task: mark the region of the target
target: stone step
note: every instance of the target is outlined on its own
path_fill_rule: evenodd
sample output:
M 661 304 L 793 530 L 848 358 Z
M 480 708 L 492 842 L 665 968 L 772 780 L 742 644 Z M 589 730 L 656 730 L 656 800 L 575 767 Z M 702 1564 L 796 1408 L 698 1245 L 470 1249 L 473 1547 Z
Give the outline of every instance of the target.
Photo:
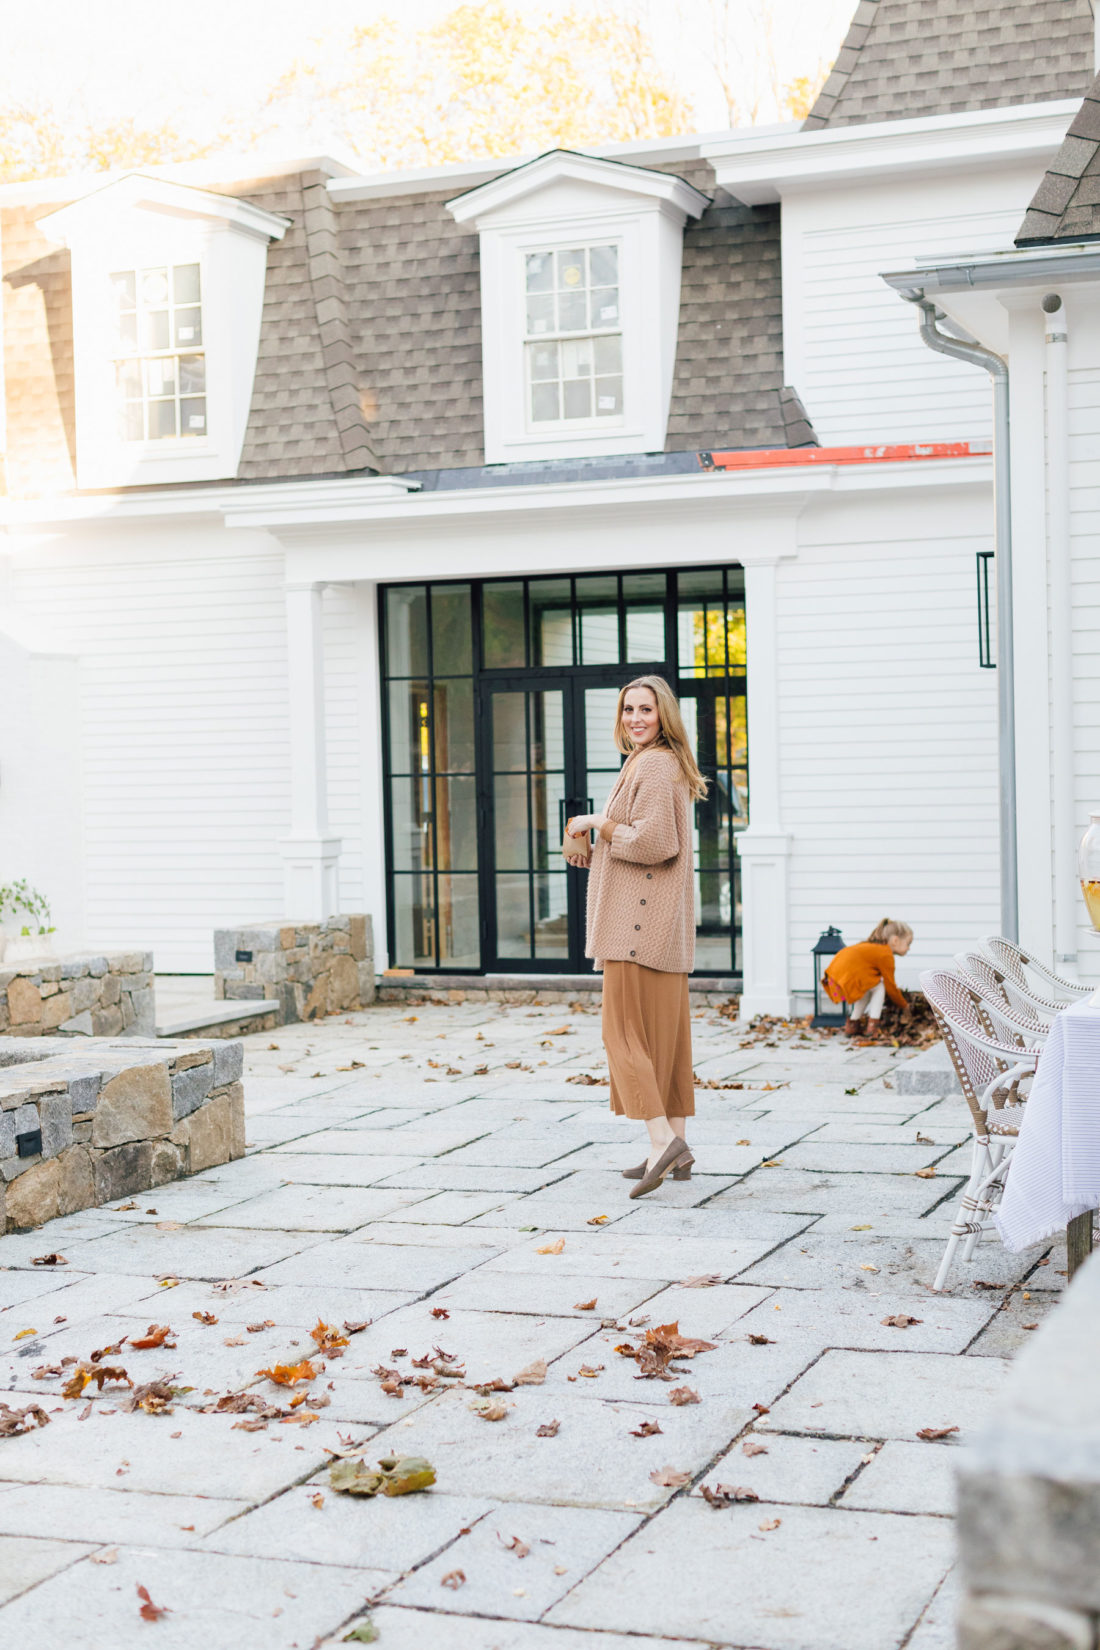
M 257 1031 L 275 1029 L 280 1022 L 280 1004 L 271 1000 L 231 1001 L 196 1005 L 186 1010 L 168 1011 L 169 1016 L 156 1025 L 157 1038 L 189 1038 L 201 1036 L 223 1038 L 242 1036 Z
M 946 1046 L 942 1041 L 916 1055 L 900 1067 L 895 1076 L 896 1091 L 901 1094 L 925 1096 L 941 1096 L 961 1093 L 961 1088 Z

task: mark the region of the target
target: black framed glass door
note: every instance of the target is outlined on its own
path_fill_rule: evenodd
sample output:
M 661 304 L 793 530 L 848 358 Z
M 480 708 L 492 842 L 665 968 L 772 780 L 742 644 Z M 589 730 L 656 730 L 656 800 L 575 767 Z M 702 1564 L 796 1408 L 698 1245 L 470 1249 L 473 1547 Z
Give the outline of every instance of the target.
M 635 675 L 661 674 L 679 695 L 687 735 L 711 788 L 693 815 L 697 929 L 696 972 L 736 976 L 740 971 L 740 908 L 736 833 L 748 823 L 743 573 L 720 567 L 639 573 L 579 574 L 388 586 L 380 592 L 385 713 L 383 731 L 387 891 L 391 966 L 443 973 L 570 973 L 591 968 L 583 954 L 586 872 L 567 868 L 559 850 L 567 816 L 602 809 L 622 763 L 612 732 L 618 692 Z

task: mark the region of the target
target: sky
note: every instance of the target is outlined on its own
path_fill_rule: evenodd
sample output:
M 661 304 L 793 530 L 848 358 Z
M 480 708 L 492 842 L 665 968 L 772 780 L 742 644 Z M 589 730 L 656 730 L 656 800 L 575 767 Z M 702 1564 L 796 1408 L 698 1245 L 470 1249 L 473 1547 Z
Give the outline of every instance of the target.
M 21 0 L 0 0 L 0 100 L 85 108 L 92 116 L 132 117 L 137 124 L 156 126 L 180 114 L 187 128 L 260 103 L 267 89 L 317 37 L 336 35 L 381 14 L 398 15 L 411 26 L 428 23 L 452 7 L 456 0 L 253 0 L 189 0 L 185 7 L 156 0 L 42 0 L 34 7 Z M 734 77 L 742 104 L 758 103 L 758 121 L 781 119 L 769 94 L 763 60 L 763 38 L 769 34 L 781 84 L 815 72 L 834 58 L 857 0 L 620 0 L 620 6 L 645 18 L 658 47 L 658 55 L 697 108 L 696 130 L 707 131 L 727 127 L 726 103 L 705 54 L 716 16 L 725 15 Z M 536 14 L 546 10 L 548 0 L 507 0 L 513 7 Z M 295 133 L 287 131 L 279 147 L 294 148 Z M 578 0 L 596 7 L 607 0 Z

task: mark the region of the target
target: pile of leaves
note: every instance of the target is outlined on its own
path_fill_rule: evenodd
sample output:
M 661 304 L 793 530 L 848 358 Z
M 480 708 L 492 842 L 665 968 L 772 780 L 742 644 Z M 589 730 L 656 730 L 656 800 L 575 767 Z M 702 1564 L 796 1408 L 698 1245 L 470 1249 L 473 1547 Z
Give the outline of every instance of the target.
M 694 1358 L 698 1353 L 715 1349 L 716 1343 L 679 1334 L 678 1321 L 647 1329 L 634 1341 L 625 1341 L 614 1348 L 616 1352 L 637 1362 L 639 1370 L 634 1379 L 655 1379 L 670 1382 L 683 1376 L 689 1372 L 677 1367 L 676 1360 Z M 696 1401 L 694 1396 L 679 1402 Z
M 901 1009 L 887 1000 L 881 1020 L 877 1043 L 888 1046 L 926 1048 L 939 1041 L 939 1034 L 931 1009 L 921 992 L 906 992 L 909 1009 L 908 1021 L 903 1018 Z M 799 1018 L 762 1015 L 755 1018 L 739 1040 L 740 1048 L 758 1047 L 775 1048 L 786 1042 L 812 1043 L 845 1036 L 841 1027 L 812 1029 L 812 1013 Z M 736 1015 L 729 1012 L 727 1004 L 717 1010 L 724 1018 L 736 1020 Z M 869 1046 L 857 1038 L 854 1046 Z

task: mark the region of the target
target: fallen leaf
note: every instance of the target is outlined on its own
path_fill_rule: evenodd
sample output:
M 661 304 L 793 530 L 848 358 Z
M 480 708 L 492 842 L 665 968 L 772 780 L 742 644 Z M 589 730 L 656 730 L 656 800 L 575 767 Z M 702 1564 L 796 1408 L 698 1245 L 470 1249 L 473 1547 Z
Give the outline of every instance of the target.
M 41 1428 L 49 1424 L 50 1418 L 40 1406 L 33 1403 L 22 1409 L 13 1409 L 0 1400 L 0 1438 L 12 1436 L 32 1431 L 37 1427 Z
M 102 1550 L 89 1555 L 90 1562 L 103 1565 L 112 1565 L 116 1563 L 119 1555 L 117 1547 Z
M 916 1143 L 925 1144 L 935 1144 L 929 1137 L 923 1136 L 919 1131 L 916 1135 Z
M 377 1469 L 370 1468 L 361 1457 L 339 1457 L 329 1463 L 330 1487 L 335 1491 L 357 1495 L 372 1496 L 379 1493 L 392 1497 L 425 1490 L 436 1482 L 436 1474 L 430 1463 L 422 1457 L 384 1457 L 379 1460 Z
M 115 1207 L 115 1212 L 122 1212 L 134 1210 L 139 1206 L 135 1201 L 129 1201 Z
M 608 1222 L 611 1217 L 607 1215 L 599 1215 L 587 1219 L 586 1223 L 595 1226 L 600 1226 Z
M 703 1497 L 712 1508 L 721 1508 L 740 1502 L 757 1502 L 760 1498 L 756 1492 L 745 1486 L 732 1486 L 717 1484 L 713 1489 L 705 1485 L 701 1486 L 701 1493 Z
M 450 1315 L 449 1310 L 438 1306 L 431 1309 L 431 1317 L 438 1319 L 448 1319 Z
M 478 1399 L 468 1405 L 469 1409 L 485 1421 L 495 1422 L 503 1420 L 507 1416 L 510 1406 L 497 1399 Z
M 156 1606 L 152 1601 L 148 1589 L 139 1584 L 136 1589 L 139 1597 L 142 1601 L 139 1610 L 141 1618 L 150 1622 L 157 1622 L 164 1614 L 169 1613 L 169 1607 Z
M 441 1586 L 456 1590 L 466 1583 L 466 1578 L 465 1573 L 460 1569 L 456 1569 L 445 1574 L 441 1579 Z
M 776 1158 L 777 1159 L 765 1160 L 763 1161 L 761 1166 L 768 1168 L 781 1166 L 783 1161 L 782 1159 Z
M 761 1531 L 766 1532 L 772 1531 L 780 1527 L 782 1521 L 778 1518 L 773 1518 L 761 1522 L 758 1527 Z
M 312 1363 L 307 1359 L 295 1364 L 277 1363 L 273 1367 L 257 1370 L 257 1375 L 266 1377 L 279 1386 L 291 1386 L 300 1382 L 307 1382 L 313 1380 L 318 1372 Z
M 159 1231 L 173 1231 L 182 1229 L 183 1223 L 171 1221 L 158 1221 L 155 1228 Z M 157 1211 L 150 1211 L 154 1213 Z
M 586 1364 L 582 1364 L 577 1371 L 578 1376 L 586 1378 L 597 1378 L 600 1373 L 605 1369 L 604 1365 L 593 1366 Z
M 860 1224 L 851 1226 L 848 1230 L 855 1231 L 861 1231 L 872 1230 L 873 1228 L 869 1223 Z
M 735 1144 L 738 1146 L 747 1146 L 751 1145 L 751 1140 L 746 1138 L 738 1140 Z
M 747 1456 L 751 1457 L 764 1453 L 768 1453 L 768 1447 L 757 1440 L 752 1438 L 746 1438 L 742 1444 L 742 1453 Z
M 165 1289 L 170 1288 L 177 1287 L 180 1281 L 178 1277 L 172 1276 L 166 1276 L 158 1280 L 158 1286 Z M 213 1286 L 218 1288 L 218 1285 Z
M 1022 1330 L 1029 1331 L 1034 1330 L 1038 1328 L 1038 1322 L 1034 1322 L 1030 1323 L 1025 1323 L 1020 1326 Z
M 860 1269 L 872 1273 L 876 1273 L 880 1270 L 877 1266 L 870 1263 L 860 1263 Z
M 543 1384 L 547 1374 L 547 1365 L 544 1359 L 536 1359 L 513 1377 L 514 1385 L 532 1385 Z
M 192 1315 L 194 1319 L 206 1325 L 216 1325 L 219 1319 L 212 1313 L 208 1311 L 194 1311 Z
M 136 1386 L 124 1403 L 124 1408 L 131 1412 L 136 1408 L 151 1415 L 172 1413 L 171 1401 L 192 1391 L 191 1387 L 173 1385 L 164 1381 L 154 1381 Z
M 254 1334 L 263 1332 L 267 1329 L 275 1326 L 274 1320 L 269 1319 L 246 1325 L 246 1330 L 248 1334 Z
M 760 1415 L 764 1415 L 770 1413 L 770 1407 L 757 1402 L 750 1407 Z
M 320 1510 L 324 1504 L 324 1496 L 322 1492 L 318 1491 L 313 1494 L 309 1497 L 312 1506 L 316 1509 Z
M 530 1554 L 530 1546 L 517 1535 L 513 1535 L 508 1541 L 497 1531 L 497 1538 L 507 1550 L 514 1552 L 518 1558 L 524 1558 Z
M 223 1344 L 234 1347 L 245 1345 L 247 1341 L 247 1337 L 243 1335 L 226 1337 Z
M 541 1424 L 536 1430 L 536 1437 L 556 1437 L 560 1428 L 560 1421 L 555 1419 L 549 1422 Z
M 637 1437 L 647 1437 L 662 1433 L 662 1429 L 657 1421 L 649 1420 L 644 1420 L 638 1428 L 631 1430 L 631 1435 Z
M 62 1389 L 62 1396 L 68 1399 L 73 1399 L 82 1396 L 87 1387 L 94 1383 L 100 1392 L 107 1381 L 131 1386 L 130 1378 L 124 1368 L 102 1364 L 94 1365 L 78 1364 Z
M 535 1253 L 542 1255 L 556 1255 L 561 1253 L 564 1249 L 565 1245 L 565 1240 L 563 1236 L 552 1243 L 538 1248 Z
M 330 1359 L 342 1357 L 344 1349 L 349 1343 L 349 1336 L 340 1334 L 334 1326 L 327 1325 L 319 1318 L 317 1323 L 310 1332 L 311 1338 L 315 1341 L 319 1354 Z
M 937 1173 L 935 1166 L 928 1166 L 915 1171 L 916 1176 L 922 1178 L 935 1178 Z
M 923 1441 L 937 1441 L 959 1432 L 959 1428 L 957 1425 L 941 1427 L 925 1427 L 917 1431 L 916 1436 Z
M 379 1630 L 372 1621 L 364 1621 L 351 1628 L 343 1637 L 342 1642 L 350 1642 L 373 1643 L 379 1639 Z
M 655 1470 L 649 1474 L 650 1481 L 661 1487 L 667 1487 L 678 1488 L 689 1482 L 692 1475 L 689 1471 L 680 1471 L 670 1466 L 666 1466 Z
M 596 1308 L 597 1302 L 597 1297 L 594 1297 L 585 1302 L 574 1303 L 574 1309 L 581 1311 L 592 1311 Z
M 26 1328 L 16 1333 L 13 1337 L 13 1343 L 29 1337 L 34 1337 L 39 1332 L 34 1328 Z
M 698 1392 L 686 1385 L 672 1388 L 669 1395 L 669 1401 L 672 1406 L 680 1407 L 701 1402 Z
M 721 1284 L 723 1280 L 722 1274 L 712 1273 L 691 1277 L 680 1281 L 678 1287 L 693 1289 L 713 1287 Z
M 915 1324 L 920 1324 L 923 1320 L 904 1313 L 894 1314 L 881 1320 L 882 1325 L 902 1328 L 906 1328 Z
M 747 1337 L 749 1343 L 754 1345 L 775 1344 L 774 1340 L 760 1333 L 750 1332 Z
M 133 1349 L 141 1350 L 157 1348 L 163 1346 L 174 1348 L 176 1343 L 167 1338 L 173 1334 L 170 1326 L 151 1324 L 143 1337 L 131 1339 L 130 1344 Z
M 67 1265 L 68 1263 L 64 1256 L 56 1252 L 51 1252 L 44 1255 L 32 1258 L 32 1265 L 50 1267 Z

